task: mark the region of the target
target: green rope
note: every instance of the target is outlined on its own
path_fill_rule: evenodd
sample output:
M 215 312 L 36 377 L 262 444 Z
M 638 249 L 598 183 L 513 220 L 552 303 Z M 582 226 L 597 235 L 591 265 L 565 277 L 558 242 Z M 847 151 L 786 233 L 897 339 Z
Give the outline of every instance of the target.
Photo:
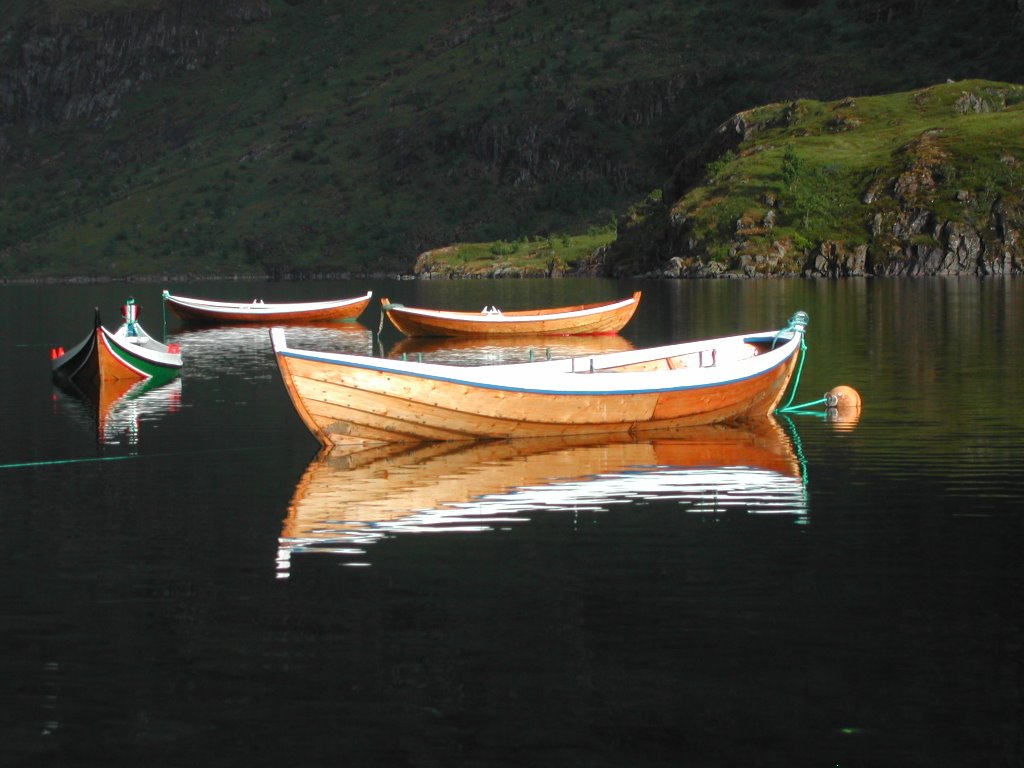
M 802 410 L 814 406 L 828 403 L 828 398 L 824 397 L 819 399 L 796 405 L 790 405 L 789 403 L 783 408 L 778 409 L 778 412 L 792 412 Z
M 190 456 L 198 454 L 245 452 L 264 450 L 268 446 L 252 446 L 246 447 L 215 448 L 203 450 L 192 450 L 181 452 L 173 452 L 150 454 L 133 454 L 41 460 L 0 464 L 0 470 L 17 469 L 37 467 L 102 462 L 121 461 L 133 459 L 160 458 L 183 456 Z
M 140 457 L 137 455 L 120 455 L 118 456 L 88 457 L 84 458 L 49 460 L 25 462 L 5 464 L 0 464 L 0 470 L 7 469 L 14 469 L 30 467 L 49 466 L 107 461 L 117 461 L 130 459 Z
M 795 424 L 787 415 L 783 414 L 781 418 L 784 430 L 789 434 L 800 469 L 801 482 L 805 490 L 805 492 L 809 484 L 808 463 L 804 453 L 802 442 Z M 823 416 L 825 414 L 814 414 Z
M 819 416 L 823 418 L 828 415 L 822 412 L 806 410 L 812 407 L 829 403 L 829 397 L 824 397 L 796 405 L 792 405 L 799 387 L 803 368 L 807 354 L 807 348 L 805 337 L 801 336 L 800 356 L 790 393 L 789 399 L 785 405 L 775 410 L 774 414 L 790 414 Z M 795 324 L 791 318 L 789 329 Z
M 819 417 L 825 419 L 829 416 L 826 412 L 810 410 L 805 410 L 800 406 L 795 407 L 791 407 L 782 412 L 781 410 L 775 412 L 785 416 L 792 415 L 802 415 Z
M 793 385 L 791 388 L 788 402 L 783 406 L 776 409 L 774 413 L 785 413 L 824 402 L 824 399 L 811 403 L 807 403 L 797 406 L 791 406 L 798 390 L 804 364 L 807 354 L 806 338 L 802 330 L 798 330 L 801 334 L 799 354 L 799 359 Z M 795 331 L 798 326 L 806 326 L 808 319 L 806 313 L 798 312 L 790 318 L 788 326 L 776 335 L 776 341 L 785 331 Z
M 790 391 L 790 396 L 788 402 L 780 408 L 776 409 L 776 413 L 784 413 L 788 411 L 792 405 L 794 399 L 799 386 L 801 376 L 803 367 L 806 357 L 806 342 L 802 336 L 799 353 L 799 359 L 793 385 Z

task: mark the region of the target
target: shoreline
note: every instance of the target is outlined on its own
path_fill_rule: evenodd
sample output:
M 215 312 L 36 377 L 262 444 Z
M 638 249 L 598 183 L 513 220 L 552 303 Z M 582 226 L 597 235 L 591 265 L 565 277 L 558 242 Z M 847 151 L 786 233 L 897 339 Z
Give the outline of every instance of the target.
M 269 276 L 265 275 L 214 275 L 102 277 L 75 277 L 0 278 L 0 286 L 57 285 L 77 285 L 117 283 L 134 284 L 221 282 L 251 283 L 260 282 L 313 282 L 339 280 L 357 280 L 432 281 L 437 282 L 463 280 L 537 280 L 597 278 L 617 280 L 625 279 L 665 281 L 685 280 L 698 281 L 711 280 L 831 280 L 900 278 L 907 279 L 937 278 L 956 279 L 970 278 L 980 280 L 996 278 L 1023 278 L 1022 273 L 988 274 L 974 272 L 914 274 L 907 273 L 878 275 L 867 273 L 844 275 L 804 274 L 746 274 L 729 272 L 712 275 L 661 275 L 648 273 L 633 275 L 606 275 L 570 273 L 557 276 L 523 275 L 476 275 L 422 276 L 392 273 L 321 273 L 314 275 Z
M 171 283 L 186 283 L 210 281 L 235 282 L 297 282 L 302 281 L 380 279 L 411 280 L 418 279 L 414 276 L 395 273 L 362 273 L 341 272 L 331 273 L 274 275 L 260 274 L 206 274 L 122 276 L 29 277 L 19 278 L 0 277 L 0 285 L 42 285 L 120 283 L 135 283 L 150 284 L 162 282 Z

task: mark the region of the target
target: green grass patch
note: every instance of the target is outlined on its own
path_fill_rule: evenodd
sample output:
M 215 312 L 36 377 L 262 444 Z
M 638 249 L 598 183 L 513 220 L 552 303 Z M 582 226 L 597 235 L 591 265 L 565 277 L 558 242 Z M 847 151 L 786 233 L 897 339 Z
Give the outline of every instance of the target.
M 704 182 L 691 188 L 672 206 L 676 216 L 685 216 L 691 234 L 706 257 L 725 262 L 741 243 L 789 239 L 806 250 L 828 239 L 856 245 L 870 240 L 871 216 L 902 206 L 929 208 L 938 218 L 984 220 L 997 198 L 1020 199 L 1024 185 L 1024 86 L 967 80 L 883 96 L 849 98 L 829 103 L 809 101 L 770 105 L 751 111 L 747 117 L 758 125 L 752 138 L 708 164 Z
M 527 276 L 540 276 L 549 274 L 554 270 L 570 269 L 593 254 L 599 248 L 613 241 L 616 233 L 612 227 L 593 228 L 587 233 L 578 235 L 558 234 L 545 237 L 526 238 L 511 242 L 501 240 L 489 242 L 461 243 L 453 245 L 427 255 L 433 271 L 451 269 L 466 276 L 479 275 L 484 276 L 507 270 Z

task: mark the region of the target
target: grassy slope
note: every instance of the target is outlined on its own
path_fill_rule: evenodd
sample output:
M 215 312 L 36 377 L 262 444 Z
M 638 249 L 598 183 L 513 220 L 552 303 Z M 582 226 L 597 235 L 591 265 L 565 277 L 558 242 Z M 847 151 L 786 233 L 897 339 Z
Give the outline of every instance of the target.
M 615 228 L 610 226 L 605 228 L 594 228 L 584 234 L 526 238 L 511 242 L 502 241 L 458 243 L 423 253 L 415 264 L 415 272 L 448 277 L 482 276 L 548 277 L 579 270 L 583 262 L 587 262 L 596 250 L 611 243 L 615 237 Z
M 686 215 L 707 256 L 728 261 L 728 251 L 742 240 L 748 251 L 768 251 L 773 241 L 789 239 L 806 248 L 828 239 L 856 245 L 869 241 L 871 217 L 902 204 L 889 193 L 896 178 L 913 168 L 928 168 L 937 186 L 920 190 L 912 202 L 928 208 L 939 221 L 965 218 L 965 206 L 956 197 L 966 191 L 971 201 L 967 214 L 986 215 L 998 195 L 1009 196 L 1019 203 L 1024 183 L 1024 86 L 965 80 L 911 92 L 830 102 L 802 101 L 794 105 L 770 105 L 750 111 L 748 120 L 766 126 L 734 152 L 711 164 L 706 182 L 692 188 L 672 206 L 674 215 Z M 769 232 L 758 226 L 767 212 L 766 200 L 774 199 L 779 216 Z M 975 95 L 990 112 L 961 111 L 965 94 Z M 784 171 L 786 151 L 795 159 L 796 170 L 788 179 Z
M 216 65 L 143 86 L 120 104 L 119 115 L 105 126 L 71 125 L 57 131 L 8 130 L 7 141 L 31 159 L 0 166 L 0 276 L 91 274 L 211 273 L 408 268 L 419 251 L 462 240 L 516 240 L 528 236 L 592 231 L 662 182 L 681 150 L 734 111 L 781 96 L 861 92 L 934 81 L 937 67 L 956 77 L 989 67 L 1020 68 L 1017 46 L 989 32 L 983 55 L 961 56 L 991 2 L 964 11 L 942 10 L 900 25 L 880 26 L 833 0 L 808 9 L 783 2 L 721 2 L 534 0 L 519 4 L 421 2 L 381 2 L 349 10 L 344 3 L 273 3 L 272 21 L 244 27 Z M 583 156 L 575 172 L 516 183 L 518 169 L 484 163 L 480 136 L 521 137 L 524 122 L 551 128 Z M 674 77 L 688 82 L 688 100 L 658 104 L 656 116 L 636 115 L 645 103 L 632 95 Z M 55 19 L 72 18 L 83 9 L 153 6 L 152 0 L 78 0 L 49 3 Z M 967 32 L 945 35 L 941 51 L 914 52 L 943 26 Z M 901 66 L 884 66 L 883 55 Z

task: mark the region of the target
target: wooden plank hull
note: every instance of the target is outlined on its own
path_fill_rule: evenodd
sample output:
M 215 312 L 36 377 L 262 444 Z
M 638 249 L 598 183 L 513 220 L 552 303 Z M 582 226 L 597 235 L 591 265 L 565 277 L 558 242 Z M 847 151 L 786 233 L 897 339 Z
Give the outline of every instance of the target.
M 382 298 L 382 310 L 394 326 L 408 337 L 457 337 L 514 336 L 530 334 L 551 335 L 582 334 L 615 334 L 622 330 L 635 313 L 642 293 L 638 291 L 626 300 L 538 310 L 474 313 L 411 308 L 389 303 L 388 299 Z
M 773 412 L 788 385 L 801 349 L 803 327 L 780 340 L 779 333 L 730 337 L 648 350 L 638 350 L 534 363 L 474 367 L 442 365 L 325 354 L 288 348 L 281 329 L 270 332 L 286 389 L 303 421 L 324 446 L 360 443 L 553 437 L 594 434 L 640 434 L 763 417 Z
M 212 323 L 292 323 L 329 322 L 354 320 L 365 310 L 372 296 L 372 291 L 360 297 L 321 302 L 291 303 L 265 303 L 258 301 L 250 303 L 233 303 L 174 296 L 165 291 L 163 297 L 174 314 L 185 321 Z

